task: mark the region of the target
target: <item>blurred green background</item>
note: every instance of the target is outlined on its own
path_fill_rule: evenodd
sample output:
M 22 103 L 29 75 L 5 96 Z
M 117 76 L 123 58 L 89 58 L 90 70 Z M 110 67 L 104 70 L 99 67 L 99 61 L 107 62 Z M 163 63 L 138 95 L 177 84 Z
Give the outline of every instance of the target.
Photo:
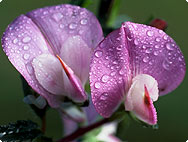
M 185 142 L 188 138 L 188 86 L 185 85 L 188 84 L 187 74 L 185 78 L 179 87 L 174 91 L 168 95 L 159 98 L 159 99 L 155 104 L 158 114 L 159 129 L 155 130 L 147 128 L 144 128 L 138 124 L 132 121 L 127 131 L 123 132 L 125 137 L 127 141 L 132 142 Z M 161 18 L 167 21 L 168 25 L 167 33 L 177 42 L 181 49 L 187 62 L 188 62 L 188 15 L 188 2 L 185 0 L 122 0 L 121 8 L 119 14 L 125 14 L 129 17 L 134 21 L 140 23 L 144 22 L 152 15 L 156 18 Z M 26 104 L 22 103 L 23 95 L 19 74 L 10 63 L 1 48 L 0 53 L 0 124 L 5 124 L 14 121 L 24 119 L 30 119 L 36 122 L 40 122 L 39 120 L 29 108 Z M 59 4 L 69 2 L 68 0 L 3 0 L 0 4 L 0 37 L 1 37 L 7 26 L 18 16 L 34 9 L 46 6 Z M 51 109 L 47 115 L 47 134 L 49 137 L 60 138 L 61 136 L 61 121 L 57 112 Z M 94 3 L 88 7 L 92 12 L 96 13 L 99 0 L 94 0 Z

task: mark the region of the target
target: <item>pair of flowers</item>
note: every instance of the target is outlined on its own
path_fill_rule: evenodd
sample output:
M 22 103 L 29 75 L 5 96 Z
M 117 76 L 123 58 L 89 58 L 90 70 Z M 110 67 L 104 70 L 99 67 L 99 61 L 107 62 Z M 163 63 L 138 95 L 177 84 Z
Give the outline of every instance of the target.
M 110 117 L 113 113 L 124 100 L 125 103 L 125 110 L 130 111 L 141 120 L 151 125 L 156 124 L 157 120 L 156 111 L 152 102 L 157 100 L 159 95 L 164 95 L 175 89 L 179 85 L 183 79 L 185 74 L 185 62 L 181 51 L 172 38 L 160 30 L 149 26 L 127 22 L 123 23 L 121 27 L 111 33 L 104 39 L 101 27 L 98 21 L 94 15 L 86 9 L 70 5 L 60 5 L 33 10 L 25 15 L 19 16 L 16 20 L 9 25 L 2 39 L 2 44 L 4 51 L 11 62 L 22 75 L 33 89 L 45 98 L 51 107 L 56 108 L 60 107 L 63 102 L 65 95 L 75 102 L 85 102 L 88 98 L 84 88 L 90 74 L 90 81 L 92 100 L 97 112 L 104 117 Z

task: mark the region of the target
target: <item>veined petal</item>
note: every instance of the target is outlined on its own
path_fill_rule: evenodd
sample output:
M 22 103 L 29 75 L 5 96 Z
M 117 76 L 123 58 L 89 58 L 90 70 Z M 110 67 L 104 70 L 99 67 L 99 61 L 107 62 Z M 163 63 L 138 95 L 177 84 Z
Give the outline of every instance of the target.
M 45 98 L 47 99 L 49 104 L 53 107 L 57 107 L 59 103 L 59 100 L 58 100 L 46 90 L 42 87 L 36 78 L 32 64 L 33 59 L 43 53 L 46 54 L 52 54 L 52 52 L 40 31 L 37 26 L 33 23 L 31 19 L 23 15 L 19 17 L 13 22 L 9 25 L 4 34 L 2 39 L 2 43 L 3 49 L 10 61 L 15 67 L 22 75 L 27 81 L 30 86 L 37 92 Z
M 153 125 L 157 123 L 157 116 L 156 111 L 153 104 L 153 101 L 156 101 L 158 98 L 158 85 L 156 80 L 151 76 L 144 74 L 140 74 L 133 78 L 131 87 L 130 88 L 127 95 L 126 96 L 125 104 L 125 108 L 127 111 L 131 111 L 137 118 L 151 125 Z
M 142 73 L 151 75 L 153 77 L 157 80 L 159 88 L 160 94 L 161 95 L 167 94 L 168 93 L 175 89 L 182 81 L 184 77 L 185 73 L 185 61 L 180 49 L 177 45 L 174 40 L 161 30 L 148 26 L 140 24 L 137 24 L 129 22 L 126 22 L 121 26 L 125 28 L 124 29 L 126 34 L 129 53 L 130 53 L 131 68 L 133 76 L 135 76 L 138 74 L 142 74 Z
M 99 42 L 101 41 L 103 36 L 101 27 L 98 21 L 94 15 L 86 9 L 71 5 L 65 4 L 66 5 L 61 5 L 42 8 L 34 10 L 28 13 L 27 16 L 31 18 L 37 25 L 44 34 L 49 42 L 54 51 L 55 54 L 59 55 L 63 60 L 75 73 L 81 80 L 84 85 L 88 79 L 89 73 L 89 66 L 92 48 L 96 47 Z
M 57 59 L 59 58 L 61 60 L 59 56 L 58 58 L 54 56 L 50 54 L 42 54 L 34 59 L 32 63 L 32 65 L 34 69 L 35 75 L 38 81 L 42 86 L 44 88 L 49 92 L 55 95 L 58 95 L 67 96 L 71 99 L 76 102 L 84 102 L 87 98 L 87 97 L 82 86 L 79 82 L 79 80 L 74 74 L 72 70 L 66 65 L 65 64 L 63 68 L 61 64 L 61 62 Z
M 90 81 L 92 100 L 95 107 L 98 113 L 104 117 L 110 117 L 112 114 L 116 109 L 121 102 L 124 95 L 129 85 L 128 86 L 128 81 L 130 76 L 129 61 L 128 51 L 125 44 L 125 38 L 124 31 L 122 28 L 113 32 L 106 37 L 98 46 L 95 50 L 92 59 L 90 73 Z

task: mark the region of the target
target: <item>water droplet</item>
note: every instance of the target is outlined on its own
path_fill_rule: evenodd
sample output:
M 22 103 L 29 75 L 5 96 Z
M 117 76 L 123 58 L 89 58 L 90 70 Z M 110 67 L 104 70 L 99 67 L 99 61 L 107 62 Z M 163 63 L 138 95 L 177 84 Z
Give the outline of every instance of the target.
M 153 31 L 149 31 L 151 30 L 147 31 L 147 35 L 151 37 L 152 35 L 153 37 Z
M 152 48 L 147 48 L 149 49 L 146 49 L 145 53 L 151 53 L 152 52 Z
M 28 54 L 24 54 L 23 58 L 26 60 L 29 59 L 30 55 Z
M 25 50 L 28 50 L 29 48 L 30 47 L 26 45 L 22 48 Z
M 135 45 L 138 45 L 139 43 L 137 39 L 135 39 L 134 42 Z
M 160 38 L 157 37 L 155 40 L 158 42 L 160 42 Z
M 113 76 L 117 73 L 115 72 L 113 72 L 109 75 Z
M 118 62 L 117 61 L 113 61 L 113 64 L 118 64 Z
M 15 44 L 19 41 L 18 40 L 17 38 L 13 40 L 14 45 Z
M 132 39 L 130 35 L 128 35 L 127 38 L 130 42 Z
M 164 32 L 161 30 L 158 31 L 160 35 L 161 34 Z
M 145 49 L 146 49 L 146 46 L 143 45 L 142 48 Z
M 103 53 L 101 53 L 103 52 L 98 50 L 95 52 L 95 56 L 99 58 L 100 57 L 101 57 Z
M 95 84 L 94 85 L 96 89 L 99 89 L 100 87 L 100 82 L 95 82 Z
M 166 40 L 168 39 L 167 35 L 164 35 L 163 39 Z
M 62 30 L 64 28 L 64 24 L 60 24 L 59 26 Z
M 159 45 L 155 45 L 155 47 L 157 50 L 160 46 Z
M 174 50 L 173 46 L 169 43 L 167 43 L 166 46 L 167 49 L 170 50 Z
M 32 39 L 29 37 L 24 37 L 22 41 L 25 43 L 27 43 Z
M 149 57 L 147 56 L 143 58 L 143 62 L 145 62 L 145 63 L 149 61 Z
M 32 66 L 28 64 L 27 66 L 26 64 L 26 68 L 29 74 L 32 74 L 33 72 L 33 67 Z
M 165 68 L 163 69 L 170 70 L 170 65 L 167 59 L 163 61 L 162 66 Z
M 104 83 L 107 82 L 109 80 L 109 76 L 107 75 L 103 75 L 101 79 L 103 83 L 104 81 Z
M 123 75 L 125 73 L 125 69 L 123 67 L 119 72 L 120 75 Z
M 75 29 L 77 26 L 77 24 L 75 23 L 71 23 L 69 26 L 70 29 Z
M 154 54 L 156 56 L 160 53 L 158 51 L 154 51 L 153 55 Z
M 59 22 L 63 17 L 64 16 L 60 13 L 57 13 L 53 14 L 52 18 L 57 22 Z
M 83 19 L 79 22 L 83 25 L 87 24 L 88 19 L 87 21 L 87 19 Z
M 182 61 L 182 58 L 180 57 L 177 59 L 180 61 Z
M 106 100 L 108 95 L 108 93 L 104 92 L 106 93 L 102 93 L 100 99 L 102 100 Z

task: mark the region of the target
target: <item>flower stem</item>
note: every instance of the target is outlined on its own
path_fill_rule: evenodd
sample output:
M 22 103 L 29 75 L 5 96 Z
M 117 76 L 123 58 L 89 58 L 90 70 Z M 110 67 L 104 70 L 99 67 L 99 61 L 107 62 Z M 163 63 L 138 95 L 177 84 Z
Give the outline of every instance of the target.
M 109 122 L 111 120 L 107 118 L 106 119 L 102 119 L 102 120 L 88 126 L 84 127 L 82 127 L 76 130 L 76 131 L 69 135 L 57 141 L 58 142 L 68 142 L 72 141 L 77 138 L 78 138 L 88 132 L 104 124 Z

